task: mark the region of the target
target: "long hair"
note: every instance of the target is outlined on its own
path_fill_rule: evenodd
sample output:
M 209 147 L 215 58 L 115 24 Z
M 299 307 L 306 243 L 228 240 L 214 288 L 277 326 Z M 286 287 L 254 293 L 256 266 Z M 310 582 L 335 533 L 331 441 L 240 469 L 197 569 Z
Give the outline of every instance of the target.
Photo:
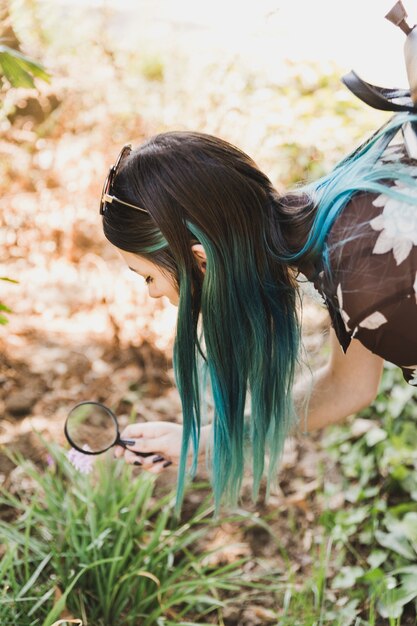
M 201 423 L 199 361 L 202 354 L 211 385 L 214 403 L 213 444 L 213 484 L 216 508 L 224 494 L 234 503 L 240 491 L 245 463 L 252 456 L 254 498 L 265 470 L 265 453 L 269 452 L 268 483 L 274 475 L 284 440 L 295 418 L 291 394 L 300 341 L 300 331 L 296 308 L 297 288 L 293 268 L 327 255 L 326 238 L 335 220 L 354 193 L 358 191 L 385 193 L 416 204 L 416 198 L 406 196 L 386 182 L 395 179 L 416 186 L 409 169 L 400 163 L 381 163 L 378 159 L 404 122 L 417 120 L 417 115 L 399 114 L 321 179 L 280 197 L 269 180 L 246 154 L 223 140 L 202 133 L 173 132 L 157 135 L 131 154 L 115 180 L 114 195 L 125 201 L 146 208 L 149 213 L 141 213 L 115 202 L 107 208 L 103 221 L 105 236 L 118 248 L 146 257 L 167 272 L 179 288 L 179 304 L 174 356 L 174 368 L 183 411 L 183 442 L 178 476 L 177 507 L 182 501 L 189 446 L 193 445 L 194 459 L 190 474 L 195 473 Z M 207 265 L 204 280 L 191 249 L 193 243 L 201 243 L 206 251 Z M 248 397 L 250 401 L 249 419 L 245 421 L 245 403 Z M 202 322 L 202 339 L 197 331 L 200 317 Z
M 209 377 L 214 403 L 212 474 L 216 508 L 224 493 L 229 501 L 236 502 L 240 490 L 245 463 L 252 452 L 253 491 L 256 496 L 265 467 L 265 451 L 269 453 L 268 478 L 273 477 L 284 439 L 292 423 L 293 413 L 291 392 L 299 345 L 299 323 L 296 310 L 297 291 L 293 273 L 287 263 L 277 263 L 275 255 L 280 253 L 276 208 L 278 196 L 270 181 L 247 155 L 227 142 L 205 134 L 188 132 L 169 132 L 153 137 L 128 157 L 114 183 L 114 196 L 147 209 L 146 214 L 114 202 L 107 207 L 103 220 L 104 233 L 111 243 L 123 250 L 141 255 L 155 263 L 173 277 L 179 288 L 178 316 L 174 352 L 174 369 L 183 409 L 183 442 L 178 476 L 177 505 L 182 501 L 187 457 L 191 442 L 194 450 L 193 474 L 196 468 L 201 420 L 201 394 L 199 390 L 199 361 L 202 355 Z M 192 243 L 203 244 L 208 258 L 204 279 L 191 249 Z M 245 403 L 250 397 L 249 418 L 245 422 Z M 201 317 L 202 339 L 198 330 Z

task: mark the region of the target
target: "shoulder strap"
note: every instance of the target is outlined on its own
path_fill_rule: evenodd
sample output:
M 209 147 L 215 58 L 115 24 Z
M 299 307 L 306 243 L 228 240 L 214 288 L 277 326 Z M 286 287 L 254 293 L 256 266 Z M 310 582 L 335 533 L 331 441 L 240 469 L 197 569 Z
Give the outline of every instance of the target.
M 402 111 L 417 112 L 417 108 L 414 105 L 410 95 L 410 90 L 395 88 L 390 89 L 377 86 L 368 83 L 362 79 L 353 70 L 342 77 L 342 81 L 351 92 L 361 100 L 370 106 L 376 109 L 388 111 L 393 111 L 397 112 Z

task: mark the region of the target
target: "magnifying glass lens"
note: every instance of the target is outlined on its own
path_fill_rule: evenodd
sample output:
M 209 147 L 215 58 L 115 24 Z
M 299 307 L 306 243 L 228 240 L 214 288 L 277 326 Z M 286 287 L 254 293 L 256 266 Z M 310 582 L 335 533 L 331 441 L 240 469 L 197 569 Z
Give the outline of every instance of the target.
M 70 443 L 82 450 L 96 453 L 103 452 L 115 443 L 117 439 L 117 425 L 111 413 L 103 406 L 93 403 L 86 402 L 73 408 L 68 415 L 66 424 L 67 434 Z

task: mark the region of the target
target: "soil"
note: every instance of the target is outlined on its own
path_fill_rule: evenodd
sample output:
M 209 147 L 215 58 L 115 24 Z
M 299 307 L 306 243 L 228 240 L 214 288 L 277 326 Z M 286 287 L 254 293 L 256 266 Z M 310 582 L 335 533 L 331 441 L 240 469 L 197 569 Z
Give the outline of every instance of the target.
M 97 119 L 100 94 L 94 102 L 94 91 L 57 88 L 55 93 L 45 90 L 34 113 L 33 100 L 19 90 L 16 108 L 0 144 L 2 159 L 0 183 L 0 231 L 4 255 L 0 275 L 15 279 L 18 284 L 1 281 L 1 301 L 11 308 L 8 325 L 0 329 L 0 485 L 16 488 L 21 479 L 11 455 L 18 454 L 45 468 L 48 457 L 41 438 L 66 446 L 63 428 L 66 416 L 74 405 L 85 400 L 101 401 L 114 411 L 123 427 L 131 414 L 142 420 L 181 420 L 181 407 L 173 379 L 171 355 L 175 323 L 175 308 L 165 301 L 150 301 L 145 285 L 134 281 L 102 235 L 98 211 L 99 191 L 113 157 L 118 153 L 122 136 L 134 135 L 138 141 L 147 132 L 139 115 L 130 118 L 107 115 Z M 242 507 L 249 514 L 245 524 L 220 523 L 207 538 L 205 547 L 220 547 L 213 559 L 222 564 L 242 556 L 252 557 L 247 566 L 294 575 L 302 581 L 310 572 L 324 533 L 317 521 L 324 504 L 315 495 L 321 484 L 322 466 L 337 479 L 337 473 L 321 450 L 318 436 L 287 440 L 278 482 L 266 503 L 263 491 L 257 503 L 251 501 L 251 477 L 244 480 Z M 324 341 L 328 323 L 325 312 L 314 304 L 304 307 L 304 346 L 312 361 L 319 364 L 325 359 Z M 230 605 L 225 616 L 225 625 L 253 626 L 272 622 L 273 595 L 265 595 L 261 604 L 249 601 L 239 606 Z M 201 494 L 189 493 L 184 506 L 185 517 L 201 502 Z M 176 482 L 173 469 L 165 472 L 161 489 Z M 0 517 L 11 520 L 13 512 L 3 508 Z
M 59 187 L 48 188 L 49 202 L 42 205 L 43 184 L 39 182 L 28 192 L 23 177 L 12 194 L 5 192 L 9 207 L 0 216 L 2 229 L 12 233 L 6 246 L 7 264 L 1 273 L 17 280 L 19 284 L 5 283 L 2 298 L 13 311 L 0 337 L 0 408 L 3 418 L 0 425 L 0 481 L 7 489 L 19 480 L 10 453 L 30 458 L 42 468 L 47 464 L 47 452 L 39 436 L 66 446 L 63 430 L 65 418 L 74 404 L 87 400 L 103 402 L 115 412 L 122 426 L 132 413 L 142 420 L 181 420 L 179 395 L 174 387 L 171 356 L 176 311 L 167 303 L 149 301 L 144 286 L 132 282 L 100 234 L 96 210 L 92 218 L 88 210 L 78 216 L 76 224 L 66 218 L 57 225 L 49 208 L 54 201 L 61 207 L 64 201 Z M 322 539 L 316 522 L 321 509 L 315 500 L 318 471 L 324 456 L 318 444 L 312 439 L 287 442 L 278 487 L 273 491 L 268 502 L 251 503 L 251 477 L 245 480 L 242 507 L 251 515 L 246 524 L 223 523 L 210 533 L 201 548 L 221 546 L 215 558 L 218 565 L 245 555 L 254 558 L 247 567 L 259 567 L 286 572 L 289 562 L 292 573 L 305 577 L 311 569 L 311 547 Z M 249 626 L 269 623 L 274 598 L 269 594 L 262 599 L 262 606 L 249 600 L 246 606 L 230 606 L 225 613 L 225 625 Z M 326 324 L 322 312 L 313 306 L 305 311 L 306 347 L 319 358 Z M 202 496 L 190 493 L 185 503 L 184 516 L 200 503 Z M 161 489 L 175 485 L 175 472 L 166 470 Z M 39 150 L 28 160 L 36 181 L 36 162 L 42 159 Z M 46 151 L 60 152 L 59 142 L 50 139 Z M 0 515 L 5 520 L 13 518 L 13 511 L 2 509 Z M 268 529 L 256 523 L 259 516 L 268 519 Z M 42 228 L 27 217 L 37 212 Z M 60 176 L 53 168 L 47 175 L 55 181 Z M 38 256 L 33 250 L 45 249 Z M 208 478 L 203 472 L 198 478 Z M 96 205 L 95 195 L 90 204 Z

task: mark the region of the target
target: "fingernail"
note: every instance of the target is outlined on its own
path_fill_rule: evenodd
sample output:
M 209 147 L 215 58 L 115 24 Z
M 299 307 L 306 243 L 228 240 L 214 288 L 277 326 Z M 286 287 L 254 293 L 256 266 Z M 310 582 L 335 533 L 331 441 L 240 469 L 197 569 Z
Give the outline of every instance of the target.
M 161 461 L 165 459 L 163 458 L 165 457 L 158 455 L 153 459 L 152 458 L 152 463 L 156 463 Z
M 127 446 L 133 446 L 137 443 L 136 442 L 135 440 L 121 440 L 118 442 L 122 445 Z
M 167 467 L 172 464 L 172 461 L 168 460 L 164 463 L 163 463 L 162 467 L 165 467 L 163 468 Z
M 142 466 L 142 462 L 138 461 L 134 461 L 134 465 L 138 466 Z

